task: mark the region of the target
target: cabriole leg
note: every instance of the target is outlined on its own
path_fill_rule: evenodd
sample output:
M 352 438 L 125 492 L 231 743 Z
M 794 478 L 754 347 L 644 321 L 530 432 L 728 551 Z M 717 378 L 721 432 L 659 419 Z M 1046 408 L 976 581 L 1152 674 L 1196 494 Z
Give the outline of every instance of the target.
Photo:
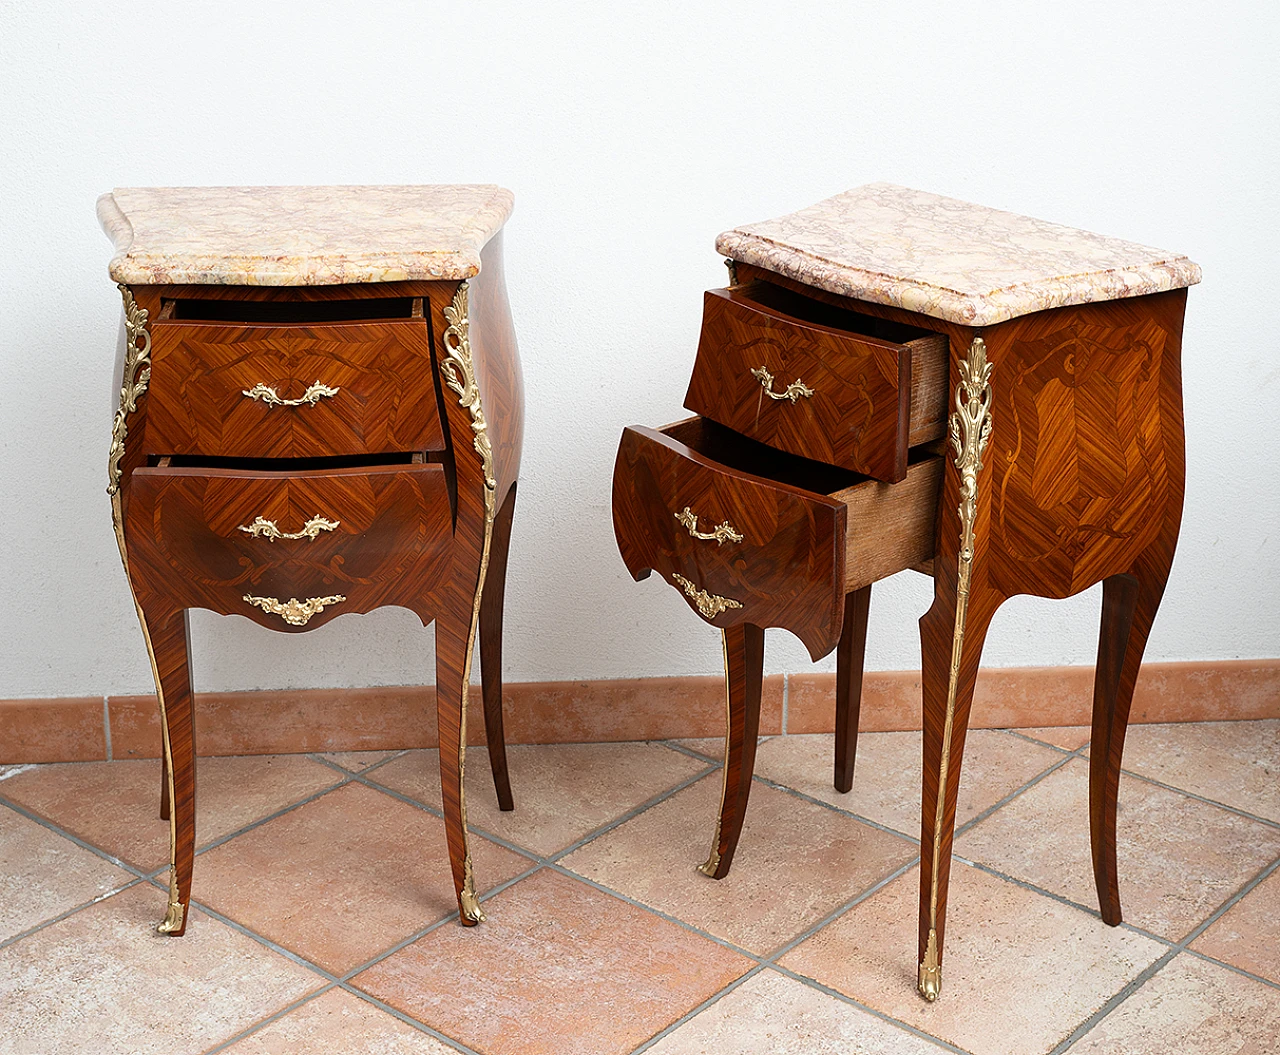
M 920 916 L 918 938 L 918 992 L 928 1001 L 936 1000 L 940 992 L 946 905 L 961 761 L 982 646 L 991 619 L 1002 598 L 984 586 L 985 575 L 975 581 L 974 570 L 982 555 L 978 532 L 979 480 L 993 427 L 991 371 L 983 338 L 974 336 L 965 359 L 959 363 L 954 410 L 948 422 L 957 473 L 959 537 L 955 552 L 946 538 L 935 561 L 935 596 L 933 605 L 921 620 L 923 703 L 923 759 Z
M 503 614 L 507 559 L 517 486 L 513 483 L 499 510 L 494 523 L 488 567 L 483 589 L 480 613 L 480 629 L 481 671 L 485 726 L 489 758 L 499 806 L 505 812 L 514 808 L 505 747 L 503 705 L 502 660 Z
M 1117 926 L 1122 920 L 1118 881 L 1116 824 L 1119 782 L 1124 744 L 1132 698 L 1145 647 L 1165 587 L 1170 561 L 1147 551 L 1131 574 L 1114 576 L 1104 580 L 1102 615 L 1095 685 L 1090 757 L 1090 824 L 1093 865 L 1102 918 L 1108 925 Z
M 147 609 L 140 609 L 154 667 L 161 712 L 163 742 L 169 778 L 166 782 L 166 796 L 162 798 L 162 810 L 167 804 L 170 829 L 170 863 L 169 900 L 165 918 L 157 927 L 158 932 L 177 938 L 185 933 L 190 899 L 195 841 L 196 775 L 196 753 L 193 697 L 189 664 L 190 646 L 188 614 L 185 610 L 176 612 Z
M 985 604 L 970 604 L 958 654 L 953 697 L 949 691 L 952 681 L 954 606 L 939 598 L 921 620 L 924 713 L 921 846 L 921 881 L 918 956 L 920 994 L 928 1000 L 936 999 L 940 991 L 947 901 L 957 800 L 967 728 L 985 635 L 999 600 L 992 598 Z
M 722 801 L 710 855 L 699 868 L 702 874 L 721 880 L 728 874 L 741 832 L 751 787 L 758 736 L 763 674 L 764 630 L 750 623 L 725 629 L 722 633 L 726 674 L 727 724 Z
M 837 652 L 837 687 L 834 778 L 834 789 L 843 793 L 850 792 L 853 782 L 865 656 L 865 651 L 871 584 L 846 596 L 843 629 Z
M 469 927 L 485 919 L 477 899 L 468 842 L 464 781 L 467 701 L 469 687 L 471 656 L 475 626 L 469 610 L 460 614 L 441 613 L 436 620 L 436 688 L 439 741 L 439 761 L 446 836 L 451 868 L 462 924 Z

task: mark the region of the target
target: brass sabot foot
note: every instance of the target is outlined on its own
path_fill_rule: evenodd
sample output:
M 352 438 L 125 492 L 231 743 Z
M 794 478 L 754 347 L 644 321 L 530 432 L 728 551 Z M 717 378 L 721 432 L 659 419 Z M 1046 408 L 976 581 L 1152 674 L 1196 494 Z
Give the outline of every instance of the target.
M 464 890 L 460 897 L 460 913 L 463 924 L 469 926 L 484 922 L 487 918 L 480 906 L 474 891 Z
M 696 866 L 696 870 L 702 874 L 714 879 L 720 864 L 721 855 L 714 847 L 705 863 Z
M 468 853 L 465 860 L 464 871 L 464 883 L 459 896 L 460 916 L 463 926 L 473 926 L 486 920 L 486 915 L 480 907 L 475 890 L 470 854 Z
M 176 877 L 171 871 L 168 894 L 168 904 L 165 917 L 156 927 L 156 932 L 162 934 L 174 934 L 182 930 L 185 917 L 185 907 L 180 900 L 177 886 Z
M 941 981 L 941 967 L 939 962 L 936 931 L 931 929 L 929 933 L 924 961 L 919 965 L 918 984 L 918 992 L 927 1002 L 935 1002 L 940 993 Z
M 157 934 L 174 934 L 182 929 L 185 915 L 184 906 L 179 902 L 170 902 L 165 917 L 156 927 Z

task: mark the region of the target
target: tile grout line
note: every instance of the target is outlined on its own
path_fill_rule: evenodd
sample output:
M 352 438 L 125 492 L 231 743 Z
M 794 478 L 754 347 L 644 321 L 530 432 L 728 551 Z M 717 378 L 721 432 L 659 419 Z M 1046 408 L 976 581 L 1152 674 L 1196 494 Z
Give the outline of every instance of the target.
M 232 832 L 216 838 L 196 849 L 195 855 L 199 856 L 219 847 L 232 840 L 288 814 L 321 798 L 349 784 L 353 781 L 348 778 L 304 797 L 263 817 L 254 820 Z
M 111 889 L 58 915 L 42 921 L 23 931 L 0 941 L 0 949 L 14 944 L 48 927 L 56 924 L 79 912 L 141 883 L 146 883 L 147 879 L 139 876 L 131 879 L 126 883 Z
M 919 863 L 920 857 L 918 853 L 912 858 L 833 910 L 774 950 L 765 958 L 766 962 L 776 966 L 779 959 L 813 936 L 819 931 L 845 914 L 909 871 Z
M 1233 972 L 1277 990 L 1280 990 L 1280 983 L 1254 973 L 1238 966 L 1216 958 L 1189 947 L 1182 950 L 1183 953 L 1206 962 L 1225 968 Z
M 763 776 L 755 775 L 753 780 L 770 789 L 782 792 L 808 803 L 849 818 L 877 830 L 884 832 L 918 847 L 919 843 L 918 839 L 845 808 L 815 797 L 791 787 L 777 783 Z
M 644 1044 L 642 1051 L 752 976 L 772 965 L 770 960 L 653 907 L 570 870 L 557 862 L 590 842 L 663 802 L 716 771 L 721 766 L 714 764 L 631 809 L 549 857 L 538 858 L 535 866 L 484 893 L 480 900 L 486 901 L 519 882 L 544 869 L 553 871 L 597 889 L 646 913 L 663 919 L 754 962 L 756 966 Z M 357 975 L 457 918 L 455 913 L 402 940 L 365 963 L 349 970 L 340 980 L 342 988 L 354 992 L 385 1010 L 390 1010 L 406 1022 L 421 1028 L 421 1024 L 409 1016 L 396 1012 L 383 1002 L 355 988 L 352 979 Z M 819 929 L 840 913 L 865 899 L 918 863 L 918 855 L 898 869 L 877 881 L 833 914 L 818 921 L 790 943 L 772 954 L 780 956 Z M 913 1028 L 890 1017 L 873 1012 L 887 1021 L 913 1032 Z M 502 844 L 532 857 L 528 850 L 500 839 Z M 405 802 L 426 809 L 425 805 L 404 796 Z M 477 828 L 477 832 L 496 841 L 500 838 Z M 370 781 L 376 787 L 400 798 L 399 794 Z
M 414 748 L 405 748 L 403 749 L 393 749 L 389 757 L 370 764 L 358 770 L 349 769 L 338 763 L 324 757 L 325 752 L 305 752 L 306 757 L 317 763 L 334 769 L 342 773 L 354 776 L 359 776 L 377 770 L 407 755 Z
M 674 741 L 658 741 L 658 743 L 672 751 L 697 760 L 714 764 L 718 768 L 722 765 L 721 761 L 710 756 L 696 751 L 683 745 L 679 744 Z
M 856 820 L 871 827 L 910 842 L 919 847 L 919 839 L 846 808 L 815 797 L 791 787 L 776 782 L 757 774 L 753 779 L 764 785 Z M 1076 756 L 1076 752 L 1070 752 L 1050 766 L 996 802 L 955 829 L 954 837 L 958 838 L 966 831 L 1008 804 L 1060 768 Z
M 672 1032 L 752 977 L 771 968 L 815 989 L 821 991 L 919 1037 L 953 1052 L 964 1052 L 940 1038 L 924 1032 L 887 1014 L 865 1005 L 854 999 L 778 964 L 776 960 L 837 918 L 915 866 L 918 857 L 883 878 L 853 899 L 816 923 L 766 958 L 757 955 L 662 912 L 555 864 L 549 859 L 544 859 L 535 866 L 486 892 L 481 899 L 487 900 L 544 868 L 549 868 L 594 887 L 642 910 L 665 919 L 750 959 L 757 964 L 734 981 L 633 1050 L 637 1054 L 647 1050 L 668 1034 Z M 453 913 L 396 944 L 365 963 L 356 966 L 341 976 L 335 984 L 385 1011 L 417 1029 L 452 1042 L 450 1038 L 387 1005 L 382 1001 L 356 988 L 350 981 L 359 973 L 366 970 L 447 923 L 456 921 L 457 913 Z M 1169 947 L 1167 953 L 1160 960 L 1122 990 L 1125 999 L 1140 987 L 1137 983 L 1140 979 L 1144 982 L 1181 951 L 1191 951 L 1184 948 L 1233 905 L 1280 866 L 1280 858 L 1264 869 L 1250 882 L 1208 919 L 1185 938 L 1182 943 L 1174 943 L 1125 924 L 1128 929 L 1153 939 Z M 1083 907 L 997 872 L 988 869 L 994 874 L 1076 908 Z M 1256 977 L 1213 958 L 1193 952 L 1198 958 L 1221 964 L 1251 978 Z M 291 1006 L 256 1025 L 254 1029 L 260 1028 L 291 1010 Z M 251 931 L 223 918 L 222 921 L 256 939 L 262 940 Z M 1085 1033 L 1078 1027 L 1067 1039 L 1073 1043 Z M 298 957 L 296 961 L 327 977 L 326 973 Z M 263 941 L 268 946 L 294 959 L 287 951 L 279 949 L 274 943 Z M 661 801 L 680 790 L 672 788 L 657 800 Z M 473 1050 L 455 1041 L 456 1050 L 468 1052 Z M 643 805 L 631 811 L 637 815 L 652 805 Z M 1111 1010 L 1124 1001 L 1112 999 L 1109 1003 Z M 334 986 L 330 985 L 312 994 L 312 998 Z M 592 835 L 582 839 L 583 845 L 596 836 Z M 1099 1013 L 1092 1017 L 1099 1022 L 1104 1015 Z M 212 1050 L 220 1051 L 231 1041 Z M 1067 1050 L 1061 1044 L 1054 1052 Z M 566 848 L 561 854 L 570 853 L 572 848 Z M 218 917 L 222 914 L 209 913 Z
M 924 1031 L 828 986 L 818 981 L 799 974 L 786 967 L 776 964 L 769 964 L 770 968 L 792 979 L 837 999 L 933 1044 L 956 1055 L 970 1055 L 970 1052 L 951 1043 L 942 1038 Z
M 313 1000 L 338 987 L 338 983 L 334 982 L 325 985 L 280 1008 L 274 1012 L 202 1052 L 202 1055 L 215 1055 L 288 1015 Z
M 109 696 L 103 695 L 103 720 L 106 761 L 113 761 L 112 741 L 111 734 L 109 712 Z
M 1280 867 L 1280 857 L 1262 869 L 1178 942 L 1171 944 L 1171 948 L 1103 1005 L 1100 1009 L 1073 1030 L 1049 1055 L 1061 1055 L 1102 1021 L 1180 954 L 1193 951 L 1188 947 L 1233 907 Z
M 207 904 L 192 897 L 190 907 L 198 910 L 210 918 L 251 939 L 297 965 L 312 972 L 333 985 L 340 981 L 339 976 L 316 963 L 242 924 Z M 167 885 L 152 879 L 151 884 L 158 889 L 167 889 Z
M 681 746 L 667 743 L 668 747 L 687 756 L 710 763 L 708 768 L 635 807 L 550 857 L 542 858 L 538 866 L 483 895 L 482 899 L 486 900 L 545 867 L 575 880 L 580 881 L 645 912 L 654 915 L 756 962 L 756 966 L 727 987 L 635 1050 L 645 1050 L 675 1028 L 746 980 L 769 966 L 792 975 L 796 979 L 862 1009 L 891 1024 L 957 1052 L 961 1050 L 892 1017 L 860 1004 L 855 1000 L 778 966 L 776 960 L 854 907 L 914 867 L 919 861 L 918 855 L 877 881 L 850 900 L 817 921 L 767 957 L 763 957 L 662 911 L 570 870 L 558 862 L 587 844 L 652 808 L 721 768 L 722 764 Z M 913 843 L 911 838 L 867 819 L 758 777 L 764 783 L 793 794 L 803 800 L 811 801 Z M 1064 757 L 969 823 L 976 823 L 1064 764 L 1078 753 L 1060 750 Z M 456 913 L 406 940 L 346 975 L 348 979 L 424 936 L 455 917 Z M 398 798 L 402 796 L 371 781 L 372 785 Z M 503 844 L 527 854 L 526 850 L 500 839 Z M 476 828 L 478 833 L 499 841 L 492 833 Z M 405 796 L 404 801 L 422 808 L 427 807 Z
M 1280 868 L 1280 856 L 1260 870 L 1208 916 L 1179 943 L 1180 947 L 1185 948 L 1200 937 L 1207 930 L 1245 897 Z
M 459 921 L 459 912 L 455 909 L 443 917 L 401 939 L 369 959 L 347 970 L 338 977 L 339 982 L 345 984 L 351 982 L 356 976 L 448 924 Z M 540 862 L 532 867 L 478 895 L 480 901 L 487 901 L 519 882 L 542 870 L 546 866 Z
M 30 820 L 65 838 L 80 847 L 139 878 L 149 878 L 152 872 L 141 869 L 93 845 L 10 799 L 0 796 L 0 804 L 9 808 Z
M 545 867 L 567 877 L 581 882 L 599 891 L 663 919 L 759 964 L 767 962 L 763 956 L 699 928 L 669 913 L 646 904 L 590 878 L 575 872 L 558 863 L 548 862 Z M 697 870 L 692 865 L 690 871 Z
M 480 1055 L 476 1050 L 417 1020 L 376 997 L 356 988 L 348 983 L 339 983 L 339 988 L 359 998 L 408 1025 L 430 1036 L 465 1055 Z
M 632 1049 L 629 1055 L 637 1055 L 648 1050 L 688 1022 L 751 979 L 767 970 L 767 964 L 759 963 L 734 980 L 658 1031 L 638 1046 Z
M 352 781 L 363 785 L 421 810 L 439 819 L 443 819 L 443 811 L 428 804 L 375 781 L 366 778 L 361 774 L 352 776 Z M 468 824 L 468 830 L 472 830 L 472 826 Z
M 589 843 L 652 809 L 721 769 L 718 763 L 707 767 L 654 796 L 594 830 L 568 846 L 545 858 L 543 862 L 549 864 L 556 863 L 585 846 Z
M 1180 950 L 1175 947 L 1168 950 L 1132 979 L 1090 1016 L 1083 1021 L 1049 1052 L 1048 1055 L 1061 1055 L 1085 1036 L 1177 956 Z
M 1088 746 L 1089 741 L 1077 748 L 1073 749 L 1066 748 L 1031 736 L 1014 727 L 1008 727 L 998 730 L 1027 742 L 1069 755 L 1075 755 Z M 1058 727 L 1062 729 L 1071 727 Z
M 1065 766 L 1074 758 L 1078 757 L 1073 751 L 1054 763 L 1046 769 L 987 808 L 954 829 L 953 841 L 980 823 Z
M 1271 819 L 1250 813 L 1244 810 L 1219 801 L 1210 799 L 1187 790 L 1155 779 L 1134 771 L 1122 769 L 1121 774 L 1132 778 L 1219 808 L 1264 825 L 1274 829 L 1280 829 L 1280 821 Z

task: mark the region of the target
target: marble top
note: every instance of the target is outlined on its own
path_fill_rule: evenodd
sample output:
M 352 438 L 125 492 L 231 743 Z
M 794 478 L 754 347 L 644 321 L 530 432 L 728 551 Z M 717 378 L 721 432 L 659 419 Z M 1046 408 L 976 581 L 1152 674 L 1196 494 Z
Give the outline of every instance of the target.
M 293 286 L 429 280 L 463 280 L 480 273 L 480 250 L 505 222 L 513 208 L 513 194 L 495 185 L 425 185 L 415 186 L 121 188 L 104 195 L 97 202 L 97 216 L 117 249 L 108 269 L 113 280 L 128 284 L 195 284 Z
M 1201 268 L 1182 255 L 887 183 L 872 183 L 843 193 L 786 216 L 739 227 L 718 236 L 715 247 L 722 255 L 846 297 L 894 306 L 960 324 L 981 327 L 1052 307 L 1132 297 L 1193 285 L 1201 280 Z

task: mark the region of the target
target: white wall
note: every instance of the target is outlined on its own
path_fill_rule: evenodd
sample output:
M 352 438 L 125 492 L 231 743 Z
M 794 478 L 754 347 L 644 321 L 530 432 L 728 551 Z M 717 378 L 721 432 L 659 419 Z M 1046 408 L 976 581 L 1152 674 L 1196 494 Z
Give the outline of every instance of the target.
M 1184 252 L 1204 266 L 1205 283 L 1191 291 L 1185 338 L 1188 492 L 1179 556 L 1147 656 L 1152 660 L 1280 656 L 1280 365 L 1276 357 L 1277 233 L 1280 29 L 1273 0 L 1139 3 L 788 2 L 397 3 L 0 3 L 0 539 L 0 698 L 148 691 L 151 680 L 110 528 L 105 469 L 119 298 L 105 271 L 111 248 L 94 221 L 95 196 L 116 185 L 501 182 L 517 194 L 507 237 L 508 274 L 528 389 L 526 448 L 508 584 L 507 677 L 517 681 L 719 672 L 719 641 L 661 581 L 633 584 L 616 554 L 609 515 L 611 466 L 622 426 L 678 419 L 695 349 L 702 291 L 725 280 L 712 240 L 722 229 L 790 211 L 862 182 L 889 180 Z M 313 634 L 286 638 L 232 617 L 195 616 L 195 678 L 204 689 L 391 684 L 431 679 L 431 635 L 404 611 L 341 618 Z M 1094 657 L 1098 591 L 1064 603 L 1018 599 L 1000 612 L 985 654 L 987 665 L 1086 664 Z M 876 588 L 867 661 L 871 669 L 918 667 L 916 620 L 929 601 L 925 579 L 902 576 Z M 798 641 L 770 631 L 769 670 L 812 670 Z

